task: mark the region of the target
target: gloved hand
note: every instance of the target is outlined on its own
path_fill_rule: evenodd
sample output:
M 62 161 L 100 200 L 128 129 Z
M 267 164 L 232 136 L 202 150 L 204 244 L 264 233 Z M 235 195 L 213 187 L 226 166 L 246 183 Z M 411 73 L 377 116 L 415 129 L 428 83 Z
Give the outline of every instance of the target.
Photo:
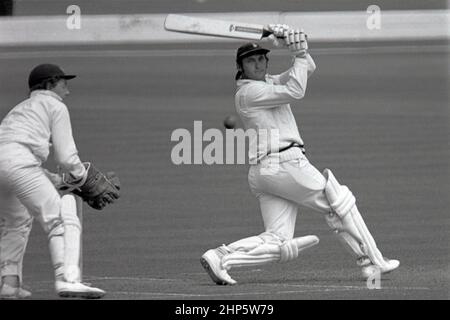
M 120 181 L 114 172 L 109 172 L 105 175 L 90 163 L 82 163 L 85 165 L 87 172 L 86 182 L 77 189 L 72 190 L 73 193 L 81 197 L 88 205 L 97 210 L 101 210 L 108 204 L 114 203 L 116 199 L 119 199 L 120 195 Z
M 289 50 L 293 56 L 298 57 L 305 58 L 308 50 L 307 35 L 303 32 L 303 28 L 302 30 L 296 29 L 290 29 L 289 31 L 285 31 L 284 34 L 284 39 L 287 46 Z
M 284 47 L 285 45 L 285 41 L 279 41 L 283 39 L 284 39 L 285 30 L 286 31 L 290 30 L 289 26 L 285 24 L 269 24 L 267 27 L 268 30 L 272 32 L 272 34 L 267 39 L 271 40 L 274 47 Z
M 267 27 L 268 30 L 272 32 L 275 37 L 282 38 L 284 37 L 284 32 L 289 30 L 291 29 L 288 25 L 284 24 L 269 24 Z

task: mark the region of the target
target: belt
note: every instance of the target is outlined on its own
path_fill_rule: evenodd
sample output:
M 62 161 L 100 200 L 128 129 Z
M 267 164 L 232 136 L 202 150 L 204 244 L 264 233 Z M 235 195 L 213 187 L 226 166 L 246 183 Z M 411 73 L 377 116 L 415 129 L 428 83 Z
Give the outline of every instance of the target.
M 306 154 L 306 151 L 303 144 L 300 144 L 296 142 L 293 142 L 287 146 L 280 149 L 275 153 L 280 153 L 285 151 L 293 147 L 296 147 L 300 148 L 303 154 Z M 271 154 L 272 152 L 269 151 L 267 155 Z

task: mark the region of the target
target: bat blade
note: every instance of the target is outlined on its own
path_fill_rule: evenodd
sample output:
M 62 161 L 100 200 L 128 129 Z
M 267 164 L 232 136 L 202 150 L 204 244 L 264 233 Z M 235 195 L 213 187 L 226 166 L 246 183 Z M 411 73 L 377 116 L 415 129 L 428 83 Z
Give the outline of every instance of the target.
M 164 26 L 166 30 L 171 31 L 194 34 L 219 37 L 234 38 L 254 40 L 259 40 L 271 34 L 270 31 L 266 30 L 263 25 L 244 23 L 220 20 L 195 17 L 175 14 L 170 14 L 166 17 Z

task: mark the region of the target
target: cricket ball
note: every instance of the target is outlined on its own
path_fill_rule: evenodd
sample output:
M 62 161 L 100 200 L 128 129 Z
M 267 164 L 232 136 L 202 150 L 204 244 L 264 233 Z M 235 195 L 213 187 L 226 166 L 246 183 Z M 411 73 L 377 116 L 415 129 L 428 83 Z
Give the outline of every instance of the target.
M 231 115 L 229 116 L 227 116 L 224 120 L 224 125 L 226 129 L 233 129 L 237 126 L 236 125 L 237 120 L 235 116 Z

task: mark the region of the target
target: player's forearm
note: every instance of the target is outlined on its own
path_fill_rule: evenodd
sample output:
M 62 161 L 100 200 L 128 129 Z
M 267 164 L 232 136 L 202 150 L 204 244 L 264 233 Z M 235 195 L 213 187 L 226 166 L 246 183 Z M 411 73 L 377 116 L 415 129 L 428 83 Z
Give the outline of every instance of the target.
M 289 79 L 289 75 L 292 68 L 289 68 L 289 69 L 282 73 L 274 76 L 274 83 L 277 84 L 285 85 Z M 308 78 L 313 74 L 316 68 L 316 65 L 313 59 L 310 55 L 311 54 L 307 53 L 306 58 L 306 59 L 308 63 L 308 70 L 307 74 Z M 292 61 L 295 61 L 295 57 L 294 60 Z
M 61 167 L 65 169 L 65 171 L 69 172 L 74 179 L 83 178 L 86 172 L 85 166 L 82 163 L 77 153 L 73 152 L 72 154 L 66 155 L 60 155 L 56 157 L 56 161 Z
M 299 99 L 303 98 L 306 92 L 307 84 L 308 70 L 308 66 L 306 58 L 295 58 L 294 64 L 289 73 L 289 78 L 286 83 L 286 87 L 292 98 Z
M 277 107 L 281 104 L 291 103 L 304 97 L 307 85 L 307 61 L 303 58 L 296 58 L 293 67 L 289 70 L 288 79 L 284 85 L 279 85 L 262 83 L 249 87 L 243 96 L 245 97 L 246 105 L 253 107 L 264 108 L 270 108 Z
M 78 152 L 73 139 L 71 132 L 65 132 L 65 133 L 54 136 L 54 142 L 53 146 L 54 148 L 55 160 L 65 171 L 70 173 L 72 177 L 76 179 L 85 176 L 85 167 L 82 163 L 78 155 Z
M 309 77 L 313 74 L 316 69 L 316 65 L 315 62 L 309 53 L 306 54 L 306 59 L 308 63 L 308 77 Z
M 55 160 L 65 171 L 70 173 L 75 178 L 79 178 L 84 177 L 86 170 L 79 157 L 72 133 L 70 118 L 67 109 L 63 108 L 55 118 L 52 127 L 52 137 Z

